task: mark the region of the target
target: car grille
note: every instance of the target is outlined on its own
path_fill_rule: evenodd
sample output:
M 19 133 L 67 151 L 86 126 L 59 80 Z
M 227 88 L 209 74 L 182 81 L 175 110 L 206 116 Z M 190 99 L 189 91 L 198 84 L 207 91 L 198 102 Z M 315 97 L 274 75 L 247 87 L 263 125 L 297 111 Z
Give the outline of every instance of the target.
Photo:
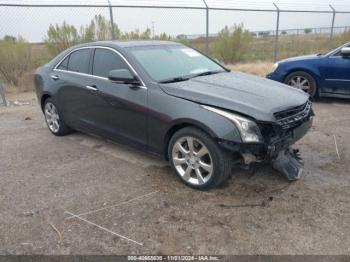
M 287 129 L 298 126 L 302 123 L 303 123 L 305 119 L 309 116 L 312 109 L 312 105 L 311 101 L 309 101 L 304 104 L 290 109 L 274 113 L 274 115 L 279 125 L 281 125 L 283 129 Z

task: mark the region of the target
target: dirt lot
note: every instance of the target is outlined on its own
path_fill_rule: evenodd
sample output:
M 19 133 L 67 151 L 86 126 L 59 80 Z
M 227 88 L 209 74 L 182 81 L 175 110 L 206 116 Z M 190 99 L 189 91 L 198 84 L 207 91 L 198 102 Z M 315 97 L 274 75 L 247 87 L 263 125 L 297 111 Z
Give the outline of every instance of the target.
M 269 166 L 249 171 L 233 170 L 234 177 L 220 188 L 207 192 L 195 191 L 183 185 L 172 173 L 167 163 L 120 145 L 79 133 L 59 138 L 50 134 L 46 127 L 41 113 L 31 92 L 22 98 L 29 101 L 29 105 L 0 107 L 0 254 L 350 254 L 350 162 L 350 102 L 341 100 L 323 100 L 313 104 L 317 115 L 312 131 L 298 144 L 305 162 L 305 174 L 299 182 L 289 183 Z M 336 152 L 334 136 L 337 142 L 340 160 Z M 81 218 L 72 217 L 66 212 L 77 215 Z

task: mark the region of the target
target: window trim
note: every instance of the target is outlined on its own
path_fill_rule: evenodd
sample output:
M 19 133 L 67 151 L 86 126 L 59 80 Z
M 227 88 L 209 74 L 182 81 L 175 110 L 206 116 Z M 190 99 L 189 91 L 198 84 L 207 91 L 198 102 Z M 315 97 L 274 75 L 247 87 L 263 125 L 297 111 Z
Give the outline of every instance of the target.
M 133 72 L 139 79 L 141 83 L 140 88 L 148 89 L 142 79 L 127 59 L 118 51 L 112 48 L 103 46 L 86 46 L 84 47 L 76 48 L 72 50 L 61 59 L 56 65 L 53 70 L 54 71 L 65 72 L 78 75 L 84 76 L 88 76 L 94 78 L 102 79 L 104 80 L 111 81 L 107 78 L 93 75 L 90 71 L 89 74 L 71 71 L 69 70 L 58 69 L 58 68 L 63 61 L 74 52 L 79 50 L 86 49 L 106 49 L 111 51 L 115 53 L 120 56 Z M 94 56 L 94 51 L 93 54 Z
M 77 72 L 72 70 L 68 70 L 69 68 L 69 63 L 71 60 L 71 55 L 76 52 L 80 50 L 81 49 L 76 49 L 72 51 L 67 55 L 63 59 L 58 65 L 56 65 L 55 69 L 67 72 L 73 73 L 84 74 L 84 75 L 87 73 Z M 59 69 L 58 67 L 63 63 L 66 58 L 68 58 L 67 70 L 63 69 Z M 91 68 L 92 51 L 90 51 L 88 63 L 89 64 L 88 67 L 88 72 L 89 74 L 91 70 L 90 66 Z
M 69 55 L 65 56 L 64 60 L 63 58 L 62 61 L 54 68 L 56 68 L 59 70 L 68 71 L 69 59 L 70 61 L 70 56 L 71 52 Z M 59 68 L 62 64 L 67 58 L 67 66 L 65 66 L 67 69 L 67 70 L 63 69 L 59 69 L 58 66 Z

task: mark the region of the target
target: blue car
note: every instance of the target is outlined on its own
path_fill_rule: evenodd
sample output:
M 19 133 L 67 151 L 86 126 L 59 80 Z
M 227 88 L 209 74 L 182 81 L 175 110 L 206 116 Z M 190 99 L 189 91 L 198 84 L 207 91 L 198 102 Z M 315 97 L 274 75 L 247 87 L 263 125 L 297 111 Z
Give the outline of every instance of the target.
M 273 80 L 287 84 L 296 88 L 301 89 L 308 93 L 312 97 L 329 97 L 350 98 L 350 43 L 348 43 L 326 54 L 311 55 L 292 58 L 277 62 L 274 66 L 274 72 L 267 75 L 267 78 Z

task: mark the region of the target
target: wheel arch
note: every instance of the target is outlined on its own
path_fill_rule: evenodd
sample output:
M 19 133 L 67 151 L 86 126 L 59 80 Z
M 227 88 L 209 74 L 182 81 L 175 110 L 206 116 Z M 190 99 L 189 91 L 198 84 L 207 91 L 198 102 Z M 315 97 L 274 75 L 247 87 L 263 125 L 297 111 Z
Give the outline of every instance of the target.
M 40 101 L 41 99 L 40 103 L 42 111 L 44 111 L 44 107 L 45 101 L 49 98 L 51 98 L 51 95 L 47 93 L 44 93 L 41 97 Z
M 168 148 L 171 137 L 178 131 L 181 129 L 188 127 L 192 127 L 197 128 L 206 133 L 212 138 L 216 138 L 217 136 L 214 131 L 204 124 L 198 121 L 191 119 L 180 119 L 178 120 L 173 122 L 171 126 L 168 129 L 165 135 L 164 139 L 164 143 L 163 154 L 166 160 L 168 160 L 169 159 L 168 154 Z

